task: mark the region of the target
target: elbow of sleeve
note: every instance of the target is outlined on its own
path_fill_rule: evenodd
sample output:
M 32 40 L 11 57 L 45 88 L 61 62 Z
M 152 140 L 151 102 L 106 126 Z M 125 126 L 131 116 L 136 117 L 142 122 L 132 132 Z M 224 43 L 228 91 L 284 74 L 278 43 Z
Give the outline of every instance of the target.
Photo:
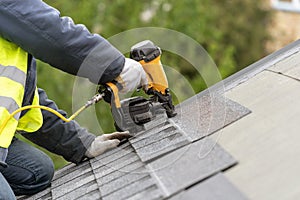
M 92 82 L 96 84 L 102 84 L 110 82 L 116 78 L 122 71 L 124 66 L 125 60 L 124 55 L 120 52 L 107 41 L 103 39 L 95 48 L 91 50 L 88 54 L 83 60 L 81 64 L 77 73 L 77 76 L 89 78 L 88 79 Z
M 109 82 L 110 82 L 115 79 L 115 78 L 119 76 L 119 75 L 122 71 L 124 66 L 125 61 L 125 57 L 123 55 L 121 56 L 120 56 L 116 59 L 106 68 L 99 81 L 99 84 L 103 84 Z

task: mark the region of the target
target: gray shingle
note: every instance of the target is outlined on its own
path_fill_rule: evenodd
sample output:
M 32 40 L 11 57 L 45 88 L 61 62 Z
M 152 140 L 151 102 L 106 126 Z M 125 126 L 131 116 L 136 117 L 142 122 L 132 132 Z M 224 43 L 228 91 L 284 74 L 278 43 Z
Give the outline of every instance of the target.
M 187 100 L 181 104 L 176 108 L 178 115 L 171 119 L 178 126 L 194 141 L 202 138 L 213 133 L 218 130 L 231 123 L 250 113 L 250 110 L 244 107 L 239 104 L 228 99 L 222 96 L 214 94 L 213 93 L 209 94 L 205 93 L 205 95 L 201 93 Z
M 165 122 L 155 127 L 137 135 L 129 139 L 130 143 L 133 144 L 140 144 L 138 143 L 142 140 L 146 140 L 150 137 L 171 127 L 171 128 L 175 129 L 175 127 L 168 121 Z M 137 148 L 136 145 L 135 148 Z
M 105 184 L 101 186 L 100 187 L 101 194 L 104 196 L 114 192 L 121 189 L 127 185 L 134 183 L 132 182 L 137 182 L 141 179 L 147 176 L 150 178 L 152 178 L 148 176 L 150 175 L 146 173 L 129 173 L 125 175 L 117 178 L 108 183 Z
M 110 166 L 110 164 L 119 159 L 121 159 L 124 157 L 129 157 L 134 154 L 133 151 L 133 149 L 128 142 L 126 143 L 120 147 L 118 147 L 112 150 L 113 153 L 112 154 L 109 150 L 104 156 L 102 155 L 90 160 L 90 163 L 93 169 L 100 168 L 98 167 L 105 166 Z
M 132 196 L 127 198 L 127 200 L 148 200 L 161 199 L 165 196 L 160 192 L 159 193 L 157 186 L 154 186 L 154 185 L 147 188 L 143 190 L 143 191 Z
M 63 168 L 56 171 L 55 172 L 53 179 L 54 180 L 55 180 L 62 177 L 62 176 L 66 176 L 65 175 L 70 173 L 75 170 L 76 170 L 76 165 L 72 163 L 73 164 L 69 164 L 67 165 Z M 84 165 L 89 163 L 83 163 L 79 166 Z
M 95 180 L 95 177 L 91 170 L 90 172 L 87 173 L 72 180 L 73 181 L 66 182 L 63 184 L 57 187 L 51 189 L 53 198 L 54 199 L 61 197 L 71 192 L 76 189 L 81 187 L 86 184 Z
M 173 150 L 190 143 L 190 139 L 186 135 L 179 127 L 167 120 L 166 122 L 152 129 L 146 131 L 138 135 L 134 138 L 129 140 L 131 144 L 143 162 L 147 162 L 155 158 L 163 155 Z
M 79 186 L 81 187 L 75 188 L 62 196 L 56 199 L 58 200 L 71 200 L 78 199 L 80 197 L 85 197 L 86 200 L 92 200 L 92 199 L 88 197 L 90 196 L 89 193 L 92 192 L 98 192 L 99 196 L 100 196 L 100 192 L 98 188 L 98 186 L 95 180 L 91 181 L 86 184 Z
M 148 187 L 156 188 L 149 191 L 151 195 L 155 190 L 156 195 L 153 194 L 147 199 L 151 199 L 150 197 L 162 196 L 162 192 L 158 188 L 154 179 L 150 176 L 149 172 L 145 167 L 145 165 L 135 153 L 131 151 L 131 153 L 125 155 L 125 156 L 113 161 L 93 170 L 103 199 L 112 199 L 116 198 L 121 199 L 126 198 L 133 195 L 141 196 L 145 195 L 143 191 Z M 138 193 L 143 192 L 140 194 Z
M 67 182 L 71 181 L 76 178 L 85 174 L 91 171 L 92 170 L 88 162 L 86 162 L 81 165 L 76 167 L 76 166 L 71 167 L 73 168 L 69 168 L 69 173 L 64 175 L 59 178 L 54 179 L 51 184 L 51 187 L 54 188 L 59 186 Z
M 150 122 L 146 123 L 143 125 L 145 130 L 148 130 L 156 127 L 166 122 L 168 118 L 166 114 L 167 113 L 160 113 L 160 114 L 156 116 L 155 120 L 153 120 Z
M 101 196 L 98 187 L 97 190 L 91 191 L 91 192 L 80 197 L 76 198 L 76 200 L 100 200 L 101 198 Z
M 173 194 L 185 188 L 210 176 L 235 164 L 237 162 L 217 144 L 210 139 L 206 138 L 196 142 L 190 145 L 186 146 L 160 158 L 147 165 L 152 171 L 152 175 L 168 195 Z
M 175 133 L 174 138 L 168 137 L 170 138 L 165 138 L 142 148 L 138 149 L 137 148 L 137 153 L 143 162 L 147 162 L 165 154 L 169 152 L 187 144 L 190 143 L 185 137 L 182 137 L 182 134 L 176 134 Z
M 93 165 L 92 163 L 93 173 L 94 171 L 96 178 L 101 177 L 111 173 L 117 170 L 119 171 L 128 172 L 121 169 L 125 167 L 125 166 L 130 165 L 130 164 L 140 160 L 138 156 L 134 153 L 130 153 L 125 156 L 120 158 L 120 159 L 114 161 L 106 164 L 105 165 L 101 164 L 100 167 L 101 165 L 100 169 L 98 165 Z
M 108 182 L 113 181 L 113 180 L 121 177 L 129 173 L 140 173 L 137 171 L 140 171 L 145 172 L 146 170 L 143 163 L 141 162 L 135 162 L 122 168 L 120 169 L 122 170 L 116 170 L 111 173 L 104 176 L 98 177 L 96 178 L 101 178 L 100 183 L 101 181 L 101 185 L 103 184 L 107 184 Z
M 209 178 L 206 180 L 178 194 L 171 198 L 169 199 L 172 200 L 180 200 L 184 199 L 195 200 L 221 200 L 219 199 L 226 200 L 247 200 L 247 199 L 235 186 L 231 184 L 223 174 L 219 173 L 219 174 Z
M 101 197 L 104 199 L 102 200 L 105 200 L 126 199 L 139 193 L 150 187 L 155 185 L 153 179 L 150 177 L 152 176 L 145 176 L 145 177 L 136 182 L 131 183 L 120 189 L 106 196 Z M 160 190 L 157 190 L 157 193 L 161 193 Z

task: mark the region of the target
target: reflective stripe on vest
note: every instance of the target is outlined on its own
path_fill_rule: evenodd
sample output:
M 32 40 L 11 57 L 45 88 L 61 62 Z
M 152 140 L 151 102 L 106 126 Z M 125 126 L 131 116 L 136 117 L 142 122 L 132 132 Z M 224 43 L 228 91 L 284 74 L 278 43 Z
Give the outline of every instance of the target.
M 26 80 L 27 66 L 27 62 L 28 56 L 26 52 L 16 45 L 0 37 L 0 125 L 4 122 L 10 114 L 21 107 L 23 100 Z M 0 147 L 8 148 L 17 129 L 18 130 L 22 130 L 28 132 L 32 132 L 36 131 L 42 126 L 43 120 L 41 110 L 37 108 L 29 109 L 25 115 L 20 118 L 20 112 L 16 114 L 13 118 L 11 118 L 7 125 L 4 129 L 2 133 L 0 133 Z M 39 98 L 38 93 L 36 89 L 32 105 L 39 105 Z

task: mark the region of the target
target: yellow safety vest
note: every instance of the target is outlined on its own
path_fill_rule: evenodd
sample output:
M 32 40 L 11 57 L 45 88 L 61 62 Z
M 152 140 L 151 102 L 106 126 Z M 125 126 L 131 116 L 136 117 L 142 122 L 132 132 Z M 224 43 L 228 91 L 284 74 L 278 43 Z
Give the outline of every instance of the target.
M 6 40 L 0 37 L 0 126 L 11 113 L 21 107 L 22 105 L 25 89 L 26 78 L 27 70 L 27 64 L 28 54 L 17 45 Z M 33 132 L 38 130 L 41 126 L 43 122 L 43 119 L 41 111 L 39 108 L 31 108 L 25 115 L 20 118 L 20 112 L 10 119 L 10 120 L 0 135 L 0 147 L 8 148 L 17 129 L 18 130 L 22 130 L 28 132 Z M 39 98 L 36 87 L 34 98 L 32 104 L 35 105 L 39 105 Z

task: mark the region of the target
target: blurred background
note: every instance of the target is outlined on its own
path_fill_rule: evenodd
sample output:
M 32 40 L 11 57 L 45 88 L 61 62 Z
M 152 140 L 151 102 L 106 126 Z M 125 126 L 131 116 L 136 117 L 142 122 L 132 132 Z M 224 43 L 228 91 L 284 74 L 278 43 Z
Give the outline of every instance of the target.
M 130 29 L 144 27 L 161 27 L 171 29 L 185 34 L 200 43 L 210 55 L 218 67 L 222 77 L 225 78 L 230 75 L 253 63 L 263 57 L 297 39 L 300 34 L 298 23 L 300 19 L 298 14 L 294 12 L 280 11 L 280 7 L 274 5 L 281 1 L 259 0 L 229 0 L 225 1 L 215 0 L 191 0 L 185 1 L 171 0 L 90 0 L 45 0 L 45 2 L 59 10 L 62 16 L 70 16 L 75 23 L 84 24 L 91 32 L 100 34 L 106 38 Z M 50 99 L 54 100 L 60 108 L 68 112 L 70 117 L 72 110 L 72 93 L 75 77 L 48 66 L 44 63 L 38 60 L 38 86 L 46 90 Z M 201 77 L 189 63 L 183 59 L 164 51 L 161 61 L 168 60 L 168 65 L 179 71 L 190 82 L 196 94 L 207 87 L 201 80 Z M 104 133 L 114 131 L 113 123 L 108 104 L 99 102 L 96 109 L 98 118 Z M 63 167 L 67 162 L 62 158 L 47 152 L 54 160 L 56 169 Z M 284 2 L 292 3 L 292 0 L 284 0 Z

